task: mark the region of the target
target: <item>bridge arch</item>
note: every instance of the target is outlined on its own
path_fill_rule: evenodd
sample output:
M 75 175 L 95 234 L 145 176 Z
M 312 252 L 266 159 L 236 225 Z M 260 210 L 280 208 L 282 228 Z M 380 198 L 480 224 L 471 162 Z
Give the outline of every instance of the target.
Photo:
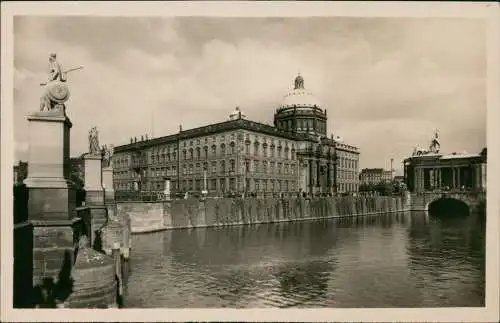
M 435 197 L 427 203 L 425 208 L 429 213 L 430 215 L 441 216 L 466 216 L 470 214 L 472 210 L 473 206 L 468 200 L 460 196 L 448 195 L 443 195 L 441 196 L 437 196 Z

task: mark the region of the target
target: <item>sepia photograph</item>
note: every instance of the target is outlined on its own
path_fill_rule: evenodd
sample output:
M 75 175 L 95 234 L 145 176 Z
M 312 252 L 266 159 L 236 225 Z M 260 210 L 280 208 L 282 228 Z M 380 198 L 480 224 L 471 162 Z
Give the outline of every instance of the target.
M 27 8 L 23 14 L 19 2 L 15 10 L 2 3 L 2 67 L 2 108 L 2 295 L 2 321 L 9 310 L 8 321 L 49 320 L 45 313 L 53 313 L 52 320 L 73 320 L 242 320 L 300 320 L 419 321 L 427 308 L 439 311 L 421 320 L 474 320 L 498 320 L 498 84 L 492 86 L 492 75 L 499 71 L 498 41 L 492 44 L 492 15 L 499 5 L 483 3 L 468 10 L 431 14 L 430 6 L 400 14 L 372 3 L 374 15 L 367 14 L 361 2 L 350 11 L 333 3 L 273 3 L 143 3 L 109 3 L 68 6 L 54 3 Z M 161 314 L 177 310 L 188 310 L 178 317 Z M 317 319 L 306 313 L 312 309 L 321 311 Z M 88 310 L 74 316 L 66 310 Z

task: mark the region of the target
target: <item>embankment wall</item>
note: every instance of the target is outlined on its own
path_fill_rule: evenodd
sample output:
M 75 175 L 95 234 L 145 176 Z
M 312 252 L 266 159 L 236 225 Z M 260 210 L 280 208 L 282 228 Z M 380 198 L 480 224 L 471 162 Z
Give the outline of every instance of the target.
M 360 216 L 405 211 L 410 209 L 406 197 L 324 197 L 309 199 L 296 198 L 290 199 L 268 198 L 231 198 L 209 199 L 201 201 L 197 199 L 189 199 L 153 202 L 117 202 L 117 210 L 119 217 L 130 216 L 132 233 L 140 233 L 171 229 L 207 227 L 295 221 L 322 219 L 339 217 Z

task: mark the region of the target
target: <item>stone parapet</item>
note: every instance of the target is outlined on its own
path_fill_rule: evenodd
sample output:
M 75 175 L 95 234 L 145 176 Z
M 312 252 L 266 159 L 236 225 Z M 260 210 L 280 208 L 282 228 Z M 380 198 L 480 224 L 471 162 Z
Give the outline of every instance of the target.
M 325 197 L 312 199 L 294 198 L 289 199 L 269 198 L 229 198 L 200 200 L 196 199 L 175 200 L 159 202 L 125 202 L 117 204 L 118 217 L 127 216 L 131 218 L 131 229 L 133 233 L 149 232 L 167 229 L 208 227 L 280 222 L 322 219 L 340 217 L 358 216 L 407 211 L 403 197 Z

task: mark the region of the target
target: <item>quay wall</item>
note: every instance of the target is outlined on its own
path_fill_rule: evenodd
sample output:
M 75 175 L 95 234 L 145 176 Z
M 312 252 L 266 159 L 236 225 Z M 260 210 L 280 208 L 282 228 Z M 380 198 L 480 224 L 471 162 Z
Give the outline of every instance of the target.
M 132 233 L 142 233 L 170 229 L 228 226 L 237 225 L 310 220 L 343 217 L 371 215 L 406 211 L 410 209 L 406 197 L 350 197 L 325 197 L 308 199 L 298 198 L 283 199 L 277 198 L 225 198 L 200 200 L 196 198 L 153 202 L 117 202 L 117 213 L 119 217 L 130 217 Z

